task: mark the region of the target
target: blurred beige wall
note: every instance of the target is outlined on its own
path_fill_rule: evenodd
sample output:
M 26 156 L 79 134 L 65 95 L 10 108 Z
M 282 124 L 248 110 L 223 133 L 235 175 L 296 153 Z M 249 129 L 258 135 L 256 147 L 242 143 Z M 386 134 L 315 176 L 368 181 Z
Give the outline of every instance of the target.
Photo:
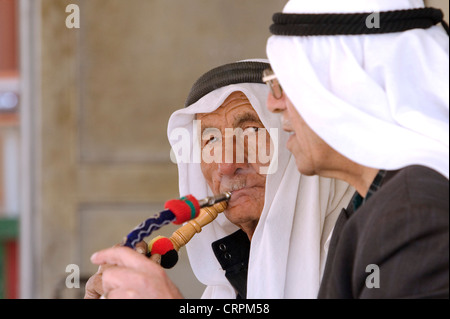
M 32 164 L 33 179 L 31 220 L 33 255 L 28 257 L 32 264 L 32 288 L 22 283 L 21 288 L 30 291 L 22 295 L 43 298 L 76 298 L 83 294 L 82 289 L 66 289 L 66 265 L 77 264 L 82 275 L 89 276 L 98 269 L 89 262 L 90 255 L 97 250 L 112 246 L 143 220 L 162 210 L 166 200 L 178 197 L 177 166 L 170 161 L 166 130 L 170 114 L 183 106 L 191 85 L 201 74 L 218 65 L 248 58 L 264 58 L 266 42 L 273 13 L 282 9 L 285 0 L 126 0 L 21 0 L 30 10 L 22 8 L 23 14 L 30 16 L 30 43 L 24 41 L 25 61 L 29 61 L 36 81 L 29 84 L 34 93 L 30 100 L 30 122 L 35 131 L 31 133 L 34 160 Z M 186 298 L 199 298 L 204 287 L 194 278 L 184 249 L 178 265 L 168 272 Z M 80 28 L 67 28 L 65 22 L 71 12 L 66 12 L 66 6 L 73 3 L 80 7 Z M 152 235 L 170 235 L 175 228 L 169 227 Z

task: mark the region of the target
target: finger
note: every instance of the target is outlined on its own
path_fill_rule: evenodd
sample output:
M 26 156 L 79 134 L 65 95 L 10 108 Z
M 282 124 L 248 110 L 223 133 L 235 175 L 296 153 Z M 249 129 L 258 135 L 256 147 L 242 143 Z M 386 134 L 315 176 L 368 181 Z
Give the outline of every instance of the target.
M 105 264 L 99 266 L 97 271 L 94 275 L 89 278 L 85 286 L 85 294 L 84 298 L 87 299 L 98 299 L 103 293 L 102 279 L 102 275 L 103 271 L 109 267 L 113 266 L 111 265 Z
M 165 299 L 172 298 L 182 298 L 182 296 L 175 284 L 168 278 L 164 270 L 160 267 L 155 267 L 160 271 L 149 271 L 148 268 L 143 270 L 142 272 L 127 268 L 115 266 L 107 269 L 103 274 L 103 287 L 105 292 L 107 292 L 107 298 L 161 298 Z M 110 295 L 111 291 L 115 291 L 116 295 Z M 152 261 L 148 263 L 155 265 Z M 119 295 L 118 291 L 122 291 Z
M 101 265 L 100 265 L 98 270 L 97 273 L 101 275 L 104 271 L 106 269 L 114 265 L 107 264 L 103 264 Z
M 133 269 L 122 267 L 109 267 L 103 274 L 103 290 L 109 294 L 110 291 L 116 289 L 131 289 L 139 286 L 144 284 L 145 280 L 144 274 Z
M 136 270 L 139 270 L 144 267 L 148 267 L 156 269 L 159 266 L 152 262 L 147 259 L 146 257 L 127 247 L 113 247 L 94 253 L 91 257 L 91 262 L 98 265 L 107 264 L 115 265 L 125 267 L 129 267 Z
M 99 299 L 102 294 L 96 289 L 96 285 L 95 281 L 98 274 L 96 274 L 91 277 L 90 277 L 86 283 L 85 290 L 85 294 L 84 299 Z
M 105 295 L 104 296 L 105 299 L 135 299 L 139 298 L 138 294 L 135 290 L 131 289 L 122 289 L 118 288 L 120 289 L 114 289 L 110 291 Z
M 142 241 L 137 244 L 136 244 L 135 248 L 136 252 L 137 252 L 144 255 L 147 254 L 148 250 L 148 246 L 146 242 L 144 241 Z
M 159 264 L 161 263 L 161 255 L 159 254 L 153 254 L 152 256 L 151 254 L 150 260 L 151 260 L 156 263 Z

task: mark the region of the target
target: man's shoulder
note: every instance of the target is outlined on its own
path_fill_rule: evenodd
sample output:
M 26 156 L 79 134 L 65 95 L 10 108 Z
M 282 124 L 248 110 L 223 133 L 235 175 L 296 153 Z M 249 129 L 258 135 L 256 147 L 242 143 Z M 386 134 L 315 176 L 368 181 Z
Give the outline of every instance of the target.
M 349 224 L 359 229 L 368 227 L 373 230 L 379 226 L 386 227 L 386 223 L 399 224 L 408 220 L 409 223 L 415 223 L 419 226 L 422 222 L 424 218 L 428 218 L 433 216 L 439 220 L 448 220 L 449 210 L 449 182 L 445 177 L 433 170 L 422 166 L 410 166 L 397 171 L 387 171 L 386 180 L 378 191 L 373 194 L 353 215 Z
M 396 207 L 403 206 L 408 206 L 412 209 L 412 206 L 432 206 L 446 208 L 448 211 L 449 203 L 449 180 L 439 173 L 432 169 L 427 167 L 417 165 L 413 165 L 394 172 L 388 172 L 388 176 L 392 175 L 375 195 L 373 199 L 379 201 L 378 205 L 388 204 Z
M 415 187 L 422 187 L 426 185 L 437 185 L 448 188 L 449 184 L 449 180 L 442 175 L 436 171 L 428 167 L 417 165 L 412 165 L 414 166 L 409 166 L 394 172 L 392 172 L 392 178 L 385 185 L 392 184 L 397 186 L 408 187 L 408 188 Z

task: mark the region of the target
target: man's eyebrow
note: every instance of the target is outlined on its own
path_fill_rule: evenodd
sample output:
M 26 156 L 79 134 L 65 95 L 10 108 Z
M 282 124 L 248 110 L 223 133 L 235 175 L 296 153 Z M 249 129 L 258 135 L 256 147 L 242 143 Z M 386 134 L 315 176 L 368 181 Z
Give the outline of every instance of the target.
M 202 122 L 201 120 L 201 132 L 202 132 L 206 131 L 204 130 L 217 129 L 217 127 L 213 125 L 208 124 L 204 124 L 203 120 Z
M 257 115 L 252 113 L 245 113 L 241 115 L 239 115 L 234 119 L 233 123 L 233 127 L 238 127 L 247 122 L 255 122 L 261 125 L 263 125 L 261 121 Z
M 232 127 L 239 127 L 243 124 L 247 122 L 254 122 L 262 126 L 264 126 L 260 119 L 256 114 L 250 113 L 245 113 L 237 116 L 235 118 L 233 122 Z M 217 129 L 217 127 L 210 125 L 206 124 L 206 126 L 202 120 L 201 122 L 201 131 L 203 132 L 208 129 Z

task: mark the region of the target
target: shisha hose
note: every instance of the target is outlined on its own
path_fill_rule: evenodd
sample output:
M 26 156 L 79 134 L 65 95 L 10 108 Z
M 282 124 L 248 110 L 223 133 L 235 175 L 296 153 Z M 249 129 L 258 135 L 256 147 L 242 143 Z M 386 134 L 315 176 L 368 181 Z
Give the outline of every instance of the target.
M 155 216 L 144 221 L 136 227 L 124 238 L 123 245 L 134 249 L 137 243 L 141 242 L 144 238 L 149 236 L 154 231 L 159 229 L 163 226 L 171 223 L 180 224 L 189 221 L 188 223 L 180 228 L 172 234 L 171 238 L 159 236 L 149 242 L 149 251 L 148 256 L 157 254 L 161 256 L 160 264 L 165 268 L 170 268 L 174 266 L 178 259 L 178 250 L 188 242 L 196 233 L 200 232 L 202 227 L 209 223 L 217 217 L 218 213 L 223 212 L 227 206 L 227 202 L 231 196 L 230 191 L 225 193 L 198 200 L 193 195 L 188 195 L 178 199 L 166 201 L 165 209 Z

